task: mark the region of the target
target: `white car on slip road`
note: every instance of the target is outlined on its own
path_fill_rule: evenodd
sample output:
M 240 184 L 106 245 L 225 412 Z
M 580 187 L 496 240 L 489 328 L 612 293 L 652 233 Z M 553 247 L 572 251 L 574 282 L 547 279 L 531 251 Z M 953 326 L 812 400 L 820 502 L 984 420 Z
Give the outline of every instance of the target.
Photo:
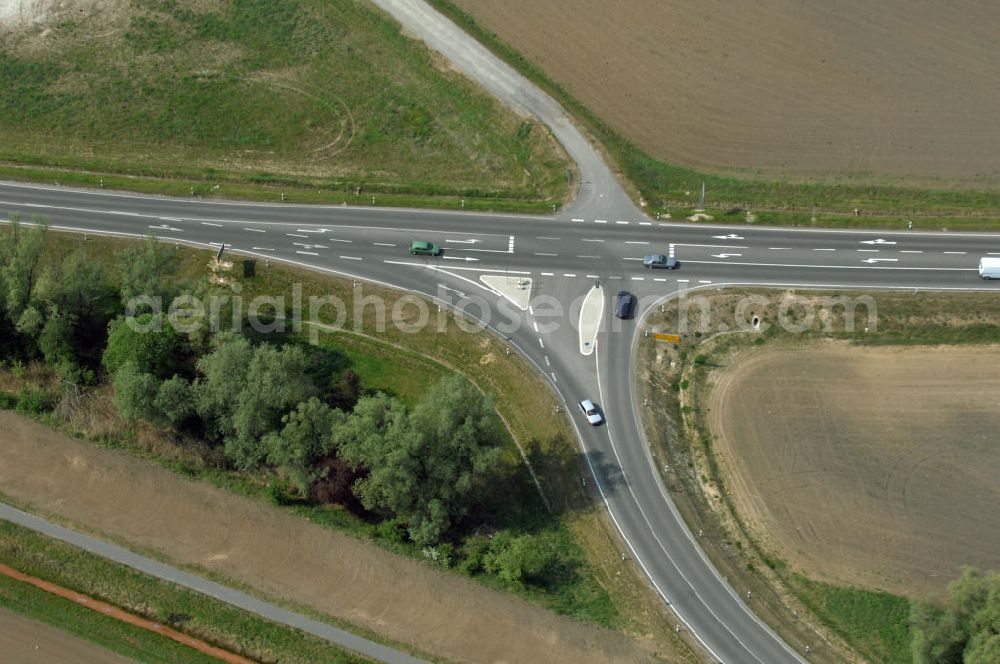
M 589 423 L 595 426 L 601 424 L 603 420 L 603 418 L 596 406 L 591 400 L 584 400 L 578 403 L 581 410 L 585 415 Z

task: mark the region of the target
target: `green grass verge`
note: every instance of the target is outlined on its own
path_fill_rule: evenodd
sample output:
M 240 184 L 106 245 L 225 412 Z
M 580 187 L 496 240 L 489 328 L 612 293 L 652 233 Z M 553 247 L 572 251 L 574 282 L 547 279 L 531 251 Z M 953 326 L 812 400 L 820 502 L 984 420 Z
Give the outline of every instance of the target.
M 321 346 L 343 355 L 347 366 L 359 376 L 362 386 L 367 390 L 383 392 L 399 398 L 411 406 L 415 405 L 426 391 L 428 386 L 436 383 L 451 373 L 447 368 L 416 353 L 391 347 L 370 339 L 347 333 L 333 333 L 326 336 Z
M 912 660 L 910 647 L 911 637 L 909 623 L 911 603 L 908 599 L 887 593 L 834 585 L 811 580 L 798 574 L 793 574 L 788 577 L 796 591 L 796 595 L 827 626 L 864 654 L 869 661 L 887 664 L 909 664 Z
M 0 48 L 0 152 L 4 176 L 94 184 L 103 176 L 106 186 L 189 196 L 191 187 L 216 196 L 276 200 L 283 191 L 297 202 L 358 203 L 389 205 L 429 204 L 459 207 L 463 198 L 472 209 L 499 208 L 539 211 L 557 206 L 568 191 L 567 164 L 545 128 L 516 116 L 458 73 L 439 67 L 429 49 L 404 35 L 393 20 L 362 0 L 331 3 L 320 0 L 209 0 L 194 6 L 174 0 L 136 0 L 125 11 L 111 7 L 93 17 L 54 13 L 46 26 L 30 26 L 8 36 Z
M 504 197 L 465 197 L 459 194 L 449 196 L 390 193 L 384 192 L 355 194 L 324 183 L 311 187 L 301 183 L 284 186 L 256 184 L 235 180 L 224 174 L 206 175 L 188 178 L 148 177 L 56 168 L 38 168 L 0 163 L 0 179 L 30 182 L 50 185 L 87 187 L 175 197 L 195 197 L 212 200 L 242 200 L 274 203 L 393 207 L 447 209 L 485 212 L 490 211 L 530 214 L 549 214 L 562 207 L 562 201 L 526 200 Z
M 0 561 L 22 572 L 102 600 L 136 614 L 157 621 L 226 649 L 263 662 L 322 662 L 350 664 L 370 661 L 317 638 L 271 622 L 202 595 L 146 575 L 8 522 L 0 520 Z M 113 651 L 142 662 L 159 663 L 178 662 L 212 662 L 216 660 L 159 635 L 118 621 L 26 584 L 0 576 L 0 606 L 64 630 Z
M 779 225 L 848 226 L 900 228 L 907 219 L 913 219 L 915 227 L 973 230 L 995 228 L 1000 224 L 1000 191 L 891 185 L 861 181 L 797 182 L 747 176 L 719 175 L 663 162 L 646 153 L 599 117 L 533 62 L 521 54 L 449 0 L 428 0 L 431 4 L 554 98 L 606 147 L 621 173 L 636 187 L 652 213 L 670 211 L 675 219 L 690 214 L 704 181 L 707 191 L 706 208 L 720 220 L 735 224 L 747 221 L 743 209 L 751 209 L 756 215 L 756 222 Z M 864 216 L 853 217 L 854 208 L 863 210 Z M 742 208 L 738 213 L 724 214 L 735 208 Z M 818 210 L 814 222 L 812 209 Z

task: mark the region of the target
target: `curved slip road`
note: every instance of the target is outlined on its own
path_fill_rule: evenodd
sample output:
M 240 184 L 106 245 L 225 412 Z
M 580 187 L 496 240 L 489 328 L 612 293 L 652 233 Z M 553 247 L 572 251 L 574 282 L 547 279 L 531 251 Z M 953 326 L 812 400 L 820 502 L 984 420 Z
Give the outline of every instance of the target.
M 164 240 L 217 248 L 221 243 L 241 254 L 374 281 L 420 293 L 483 320 L 546 375 L 573 413 L 583 450 L 609 511 L 626 545 L 655 588 L 716 661 L 738 664 L 804 661 L 758 620 L 708 562 L 677 513 L 654 468 L 633 407 L 631 362 L 637 323 L 615 322 L 609 308 L 592 357 L 581 355 L 577 326 L 582 298 L 596 282 L 608 290 L 607 308 L 618 290 L 627 289 L 642 298 L 641 313 L 663 296 L 734 284 L 779 287 L 947 289 L 997 289 L 997 284 L 979 281 L 976 270 L 979 255 L 1000 254 L 1000 235 L 849 231 L 670 224 L 650 221 L 634 206 L 601 159 L 558 104 L 420 0 L 374 0 L 385 10 L 505 103 L 546 123 L 577 163 L 581 176 L 580 194 L 568 213 L 556 218 L 389 209 L 253 204 L 173 199 L 0 182 L 0 214 L 17 211 L 46 216 L 55 228 L 139 237 L 150 234 Z M 478 278 L 484 274 L 522 276 L 533 280 L 532 304 L 526 312 L 516 311 Z M 608 426 L 592 428 L 574 414 L 575 401 L 598 397 L 606 414 Z M 668 252 L 671 244 L 681 262 L 680 271 L 650 272 L 642 268 L 642 255 Z M 405 248 L 413 238 L 437 242 L 447 249 L 441 258 L 410 257 Z

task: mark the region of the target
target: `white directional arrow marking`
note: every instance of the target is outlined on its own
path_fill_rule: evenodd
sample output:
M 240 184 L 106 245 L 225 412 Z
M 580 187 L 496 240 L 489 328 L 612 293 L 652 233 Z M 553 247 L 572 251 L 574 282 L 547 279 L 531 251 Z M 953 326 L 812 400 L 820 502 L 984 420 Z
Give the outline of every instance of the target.
M 456 260 L 469 262 L 478 261 L 478 259 L 470 257 L 455 257 L 445 256 L 441 258 L 443 258 L 446 260 Z
M 448 287 L 444 284 L 438 283 L 438 287 L 445 291 L 453 292 L 457 294 L 461 297 L 466 297 L 466 293 L 456 289 Z
M 895 245 L 896 242 L 887 240 L 880 238 L 872 240 L 861 241 L 862 244 L 879 245 Z
M 481 242 L 481 240 L 477 239 L 456 240 L 452 239 L 446 239 L 445 242 L 448 243 L 454 243 L 473 244 Z
M 302 243 L 294 242 L 292 246 L 299 246 L 304 248 L 308 250 L 321 248 L 324 249 L 329 248 L 323 245 Z
M 727 235 L 723 235 L 711 236 L 715 239 L 743 240 L 745 238 L 736 234 L 729 234 Z
M 879 262 L 898 262 L 898 259 L 890 258 L 869 258 L 861 261 L 865 263 L 871 264 Z
M 722 254 L 712 255 L 712 257 L 723 259 L 729 258 L 732 257 L 739 257 L 743 255 L 741 254 L 730 254 L 724 253 Z

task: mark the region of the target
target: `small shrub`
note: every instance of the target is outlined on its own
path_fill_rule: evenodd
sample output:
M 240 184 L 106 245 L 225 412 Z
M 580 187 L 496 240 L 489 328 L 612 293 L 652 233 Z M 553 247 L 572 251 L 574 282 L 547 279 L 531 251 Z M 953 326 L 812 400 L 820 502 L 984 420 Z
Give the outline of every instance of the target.
M 46 390 L 42 388 L 24 388 L 19 393 L 17 399 L 16 407 L 17 412 L 28 414 L 39 414 L 51 411 L 55 404 L 55 400 L 51 394 Z
M 376 537 L 385 541 L 402 544 L 406 540 L 406 534 L 407 528 L 405 520 L 396 517 L 380 522 L 376 528 Z
M 280 479 L 272 479 L 267 486 L 267 498 L 272 505 L 279 506 L 289 505 L 293 501 L 290 496 L 290 487 L 287 481 Z

